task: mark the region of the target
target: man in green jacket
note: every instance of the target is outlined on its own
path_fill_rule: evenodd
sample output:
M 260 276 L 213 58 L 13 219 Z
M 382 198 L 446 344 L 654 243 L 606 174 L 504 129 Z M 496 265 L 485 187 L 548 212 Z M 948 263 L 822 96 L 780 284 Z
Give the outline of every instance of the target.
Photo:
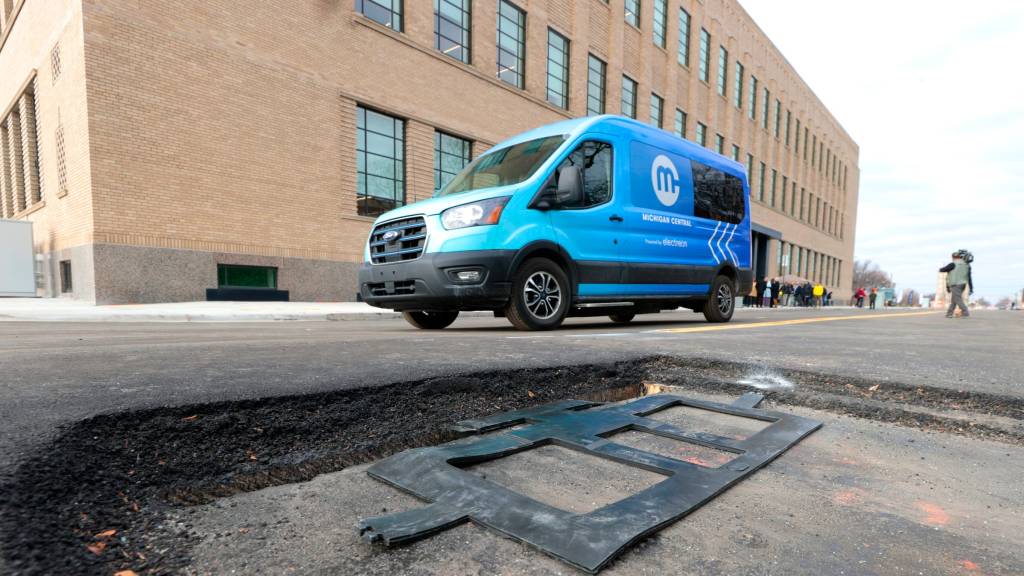
M 962 319 L 969 317 L 969 311 L 963 300 L 963 294 L 965 287 L 969 287 L 973 294 L 973 286 L 970 267 L 964 260 L 960 252 L 952 253 L 952 262 L 938 270 L 947 273 L 946 281 L 947 291 L 951 293 L 951 300 L 946 314 L 946 318 L 953 318 L 956 307 L 960 307 Z

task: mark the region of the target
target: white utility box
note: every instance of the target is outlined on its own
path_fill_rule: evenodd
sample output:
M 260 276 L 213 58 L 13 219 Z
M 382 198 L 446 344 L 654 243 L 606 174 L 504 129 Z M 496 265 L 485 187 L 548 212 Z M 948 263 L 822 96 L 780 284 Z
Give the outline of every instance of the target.
M 0 220 L 0 297 L 18 296 L 23 297 L 36 297 L 36 288 L 34 262 L 33 229 L 31 221 Z

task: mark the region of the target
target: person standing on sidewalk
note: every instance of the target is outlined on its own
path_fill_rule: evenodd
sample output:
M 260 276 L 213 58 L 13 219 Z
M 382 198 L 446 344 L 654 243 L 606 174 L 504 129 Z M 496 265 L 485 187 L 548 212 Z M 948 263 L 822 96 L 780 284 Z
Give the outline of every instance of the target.
M 858 308 L 863 308 L 864 301 L 866 294 L 864 288 L 860 287 L 856 292 L 854 296 L 855 300 L 855 306 Z
M 780 305 L 779 299 L 781 286 L 780 285 L 780 280 L 774 279 L 771 284 L 771 307 L 776 307 Z
M 963 299 L 963 293 L 966 286 L 973 294 L 973 285 L 970 267 L 964 260 L 960 252 L 952 253 L 952 262 L 938 270 L 947 273 L 946 280 L 947 291 L 952 295 L 945 317 L 950 318 L 954 317 L 954 311 L 958 306 L 961 311 L 961 318 L 969 318 L 969 311 Z
M 876 310 L 876 303 L 878 295 L 878 291 L 877 287 L 872 287 L 870 291 L 869 298 L 869 309 Z
M 813 299 L 815 308 L 820 308 L 823 302 L 823 298 L 825 291 L 824 286 L 820 283 L 816 283 L 813 288 Z

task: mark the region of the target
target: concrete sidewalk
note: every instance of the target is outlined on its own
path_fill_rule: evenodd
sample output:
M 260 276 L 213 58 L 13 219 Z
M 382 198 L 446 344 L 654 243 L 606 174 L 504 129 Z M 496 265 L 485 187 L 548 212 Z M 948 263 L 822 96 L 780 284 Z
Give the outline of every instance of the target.
M 126 305 L 96 305 L 90 302 L 66 299 L 22 298 L 0 298 L 0 321 L 85 322 L 224 322 L 309 320 L 351 320 L 401 317 L 398 313 L 357 302 L 190 302 Z

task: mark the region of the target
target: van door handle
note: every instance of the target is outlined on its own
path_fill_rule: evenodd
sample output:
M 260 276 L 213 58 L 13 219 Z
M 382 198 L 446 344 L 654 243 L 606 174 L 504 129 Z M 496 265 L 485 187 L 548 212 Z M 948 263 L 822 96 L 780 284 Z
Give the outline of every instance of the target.
M 614 214 L 609 217 L 610 222 L 611 221 L 616 222 L 622 222 L 624 221 L 623 217 L 622 217 L 618 215 Z

